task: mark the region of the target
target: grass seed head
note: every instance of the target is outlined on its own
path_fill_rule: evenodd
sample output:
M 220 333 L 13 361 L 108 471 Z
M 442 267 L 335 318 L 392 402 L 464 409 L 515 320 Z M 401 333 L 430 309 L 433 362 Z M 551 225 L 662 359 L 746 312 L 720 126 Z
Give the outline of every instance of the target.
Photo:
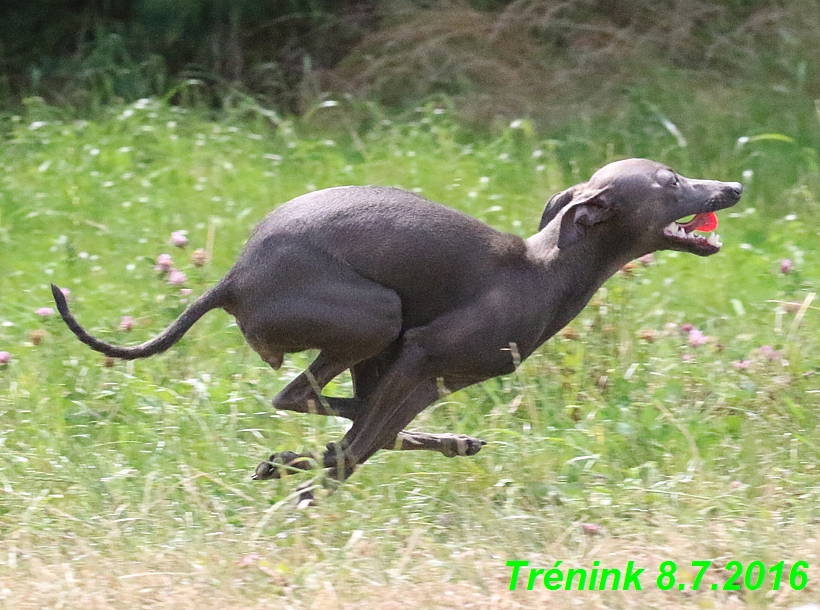
M 196 267 L 203 267 L 208 263 L 210 258 L 208 252 L 202 248 L 198 248 L 192 253 L 191 258 L 191 263 Z

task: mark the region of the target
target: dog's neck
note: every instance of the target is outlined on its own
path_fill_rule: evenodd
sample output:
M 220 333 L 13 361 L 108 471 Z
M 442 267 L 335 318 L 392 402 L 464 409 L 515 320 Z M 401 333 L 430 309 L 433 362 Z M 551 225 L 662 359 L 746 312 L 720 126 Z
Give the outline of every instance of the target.
M 546 301 L 544 311 L 553 312 L 551 319 L 545 321 L 545 327 L 538 343 L 543 343 L 577 316 L 604 282 L 617 272 L 621 267 L 634 258 L 633 254 L 620 240 L 583 237 L 568 247 L 558 248 L 558 235 L 561 220 L 557 219 L 526 240 L 528 255 L 539 271 L 539 281 L 544 284 L 541 291 Z

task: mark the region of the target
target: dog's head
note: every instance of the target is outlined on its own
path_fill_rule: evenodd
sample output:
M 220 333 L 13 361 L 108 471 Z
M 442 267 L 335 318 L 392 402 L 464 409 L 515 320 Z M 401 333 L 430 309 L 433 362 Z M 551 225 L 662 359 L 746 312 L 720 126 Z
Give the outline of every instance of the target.
M 616 240 L 635 257 L 662 249 L 690 252 L 702 256 L 709 256 L 719 251 L 721 246 L 718 236 L 711 232 L 717 225 L 716 211 L 733 206 L 739 200 L 742 190 L 741 183 L 690 179 L 680 175 L 661 163 L 644 159 L 629 159 L 609 164 L 595 173 L 588 182 L 574 186 L 552 197 L 544 210 L 539 231 L 554 221 L 559 222 L 558 248 L 567 248 L 579 241 L 598 234 L 598 238 Z

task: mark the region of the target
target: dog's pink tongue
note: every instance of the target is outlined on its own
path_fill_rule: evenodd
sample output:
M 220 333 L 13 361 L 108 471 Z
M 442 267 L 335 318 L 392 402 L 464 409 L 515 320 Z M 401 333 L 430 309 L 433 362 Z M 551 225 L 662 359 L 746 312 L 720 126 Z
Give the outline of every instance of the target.
M 697 214 L 690 222 L 680 225 L 687 234 L 695 230 L 706 232 L 710 232 L 717 228 L 718 224 L 717 216 L 712 212 L 710 212 Z

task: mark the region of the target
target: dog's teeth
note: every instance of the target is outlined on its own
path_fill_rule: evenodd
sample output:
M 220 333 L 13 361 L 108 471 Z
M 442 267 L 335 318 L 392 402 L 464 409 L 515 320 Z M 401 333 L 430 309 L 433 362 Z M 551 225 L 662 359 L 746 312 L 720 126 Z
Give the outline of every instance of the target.
M 664 234 L 673 237 L 692 240 L 703 240 L 714 247 L 720 248 L 722 246 L 719 237 L 716 233 L 701 234 L 694 231 L 687 233 L 684 228 L 675 222 L 670 222 L 663 230 Z
M 706 241 L 711 245 L 718 248 L 722 246 L 722 244 L 719 239 L 719 235 L 715 234 L 716 233 L 711 233 Z

